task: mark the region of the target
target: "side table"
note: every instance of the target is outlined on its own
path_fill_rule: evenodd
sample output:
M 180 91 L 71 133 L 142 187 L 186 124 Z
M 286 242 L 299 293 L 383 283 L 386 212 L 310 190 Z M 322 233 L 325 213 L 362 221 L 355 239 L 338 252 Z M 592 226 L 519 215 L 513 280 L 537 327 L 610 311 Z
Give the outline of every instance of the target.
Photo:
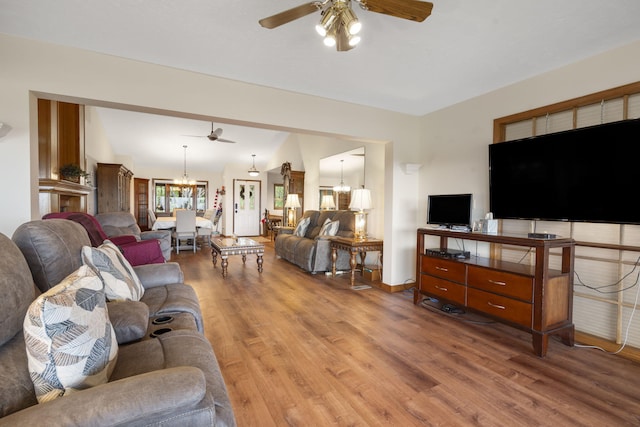
M 348 251 L 350 254 L 350 265 L 351 269 L 350 276 L 350 284 L 352 289 L 357 290 L 371 288 L 367 285 L 363 285 L 355 286 L 355 272 L 357 264 L 357 256 L 359 253 L 361 263 L 364 267 L 364 261 L 366 257 L 366 252 L 371 251 L 380 251 L 380 259 L 382 259 L 383 245 L 383 240 L 373 239 L 360 240 L 351 238 L 336 237 L 330 242 L 332 261 L 332 275 L 336 276 L 336 270 L 337 250 L 342 249 Z

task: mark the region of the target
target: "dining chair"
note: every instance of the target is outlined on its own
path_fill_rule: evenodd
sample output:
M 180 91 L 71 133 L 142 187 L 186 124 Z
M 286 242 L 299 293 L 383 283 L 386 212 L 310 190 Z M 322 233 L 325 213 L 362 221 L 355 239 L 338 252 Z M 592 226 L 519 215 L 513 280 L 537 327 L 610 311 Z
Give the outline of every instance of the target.
M 191 240 L 194 254 L 196 251 L 196 239 L 197 235 L 196 226 L 196 210 L 178 210 L 176 213 L 176 227 L 172 234 L 176 242 L 176 253 L 179 253 L 181 241 L 186 240 L 188 245 L 189 238 Z
M 154 225 L 156 221 L 156 217 L 154 212 L 151 210 L 147 210 L 148 215 L 148 219 L 149 223 L 148 225 L 149 229 L 153 229 L 153 225 Z

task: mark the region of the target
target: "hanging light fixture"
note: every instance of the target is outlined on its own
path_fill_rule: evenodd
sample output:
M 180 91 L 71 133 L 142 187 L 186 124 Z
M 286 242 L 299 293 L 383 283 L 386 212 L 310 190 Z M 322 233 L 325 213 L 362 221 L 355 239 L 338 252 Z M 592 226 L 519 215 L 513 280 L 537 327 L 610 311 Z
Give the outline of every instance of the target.
M 180 185 L 195 185 L 196 181 L 192 180 L 189 180 L 187 172 L 186 159 L 186 153 L 187 145 L 183 145 L 184 153 L 184 169 L 183 173 L 182 178 L 173 180 L 175 181 L 173 182 Z
M 256 177 L 261 173 L 256 169 L 255 164 L 255 154 L 252 154 L 253 159 L 253 163 L 251 168 L 248 170 L 248 174 L 253 177 Z
M 344 51 L 354 47 L 360 42 L 361 38 L 357 35 L 363 26 L 351 8 L 350 0 L 331 0 L 326 8 L 322 11 L 320 21 L 315 27 L 317 32 L 323 39 L 324 44 L 329 47 L 336 46 L 338 51 Z
M 343 164 L 344 160 L 341 160 L 341 179 L 340 184 L 333 187 L 334 192 L 348 192 L 351 190 L 350 186 L 344 184 L 343 177 Z

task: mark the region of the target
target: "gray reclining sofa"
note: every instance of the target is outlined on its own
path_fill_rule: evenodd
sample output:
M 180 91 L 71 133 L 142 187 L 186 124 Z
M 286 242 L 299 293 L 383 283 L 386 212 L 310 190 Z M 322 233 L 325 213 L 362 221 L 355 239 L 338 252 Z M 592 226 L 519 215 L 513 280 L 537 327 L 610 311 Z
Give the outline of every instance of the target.
M 278 232 L 275 242 L 275 249 L 276 255 L 290 262 L 311 273 L 327 272 L 332 270 L 332 264 L 330 242 L 333 236 L 319 236 L 321 229 L 326 220 L 339 221 L 339 226 L 335 236 L 353 238 L 355 227 L 355 219 L 353 211 L 341 210 L 306 210 L 300 220 L 309 218 L 310 222 L 303 236 L 296 236 L 291 229 L 282 229 Z M 338 249 L 336 265 L 337 270 L 350 270 L 350 253 Z
M 44 425 L 57 426 L 138 426 L 144 425 L 235 426 L 236 422 L 222 375 L 212 347 L 202 333 L 202 318 L 196 295 L 192 288 L 184 284 L 181 268 L 175 263 L 142 265 L 133 268 L 144 288 L 144 296 L 138 301 L 103 302 L 107 315 L 106 325 L 111 322 L 117 343 L 117 354 L 107 382 L 65 393 L 60 397 L 39 403 L 31 376 L 25 340 L 29 306 L 42 293 L 49 293 L 61 288 L 57 283 L 87 267 L 82 266 L 81 252 L 83 246 L 91 246 L 88 236 L 82 225 L 63 219 L 33 221 L 21 225 L 15 232 L 12 239 L 0 234 L 0 318 L 0 426 Z M 92 283 L 103 283 L 94 274 Z

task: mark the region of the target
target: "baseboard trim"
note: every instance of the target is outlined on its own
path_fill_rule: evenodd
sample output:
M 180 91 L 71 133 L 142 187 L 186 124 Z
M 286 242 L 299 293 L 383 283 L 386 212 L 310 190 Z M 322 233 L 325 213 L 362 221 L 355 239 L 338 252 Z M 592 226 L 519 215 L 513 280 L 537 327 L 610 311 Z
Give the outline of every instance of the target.
M 595 346 L 599 347 L 608 352 L 615 352 L 620 348 L 620 344 L 586 333 L 575 331 L 575 341 L 581 344 Z M 626 346 L 617 355 L 633 361 L 640 363 L 640 349 L 634 347 Z

